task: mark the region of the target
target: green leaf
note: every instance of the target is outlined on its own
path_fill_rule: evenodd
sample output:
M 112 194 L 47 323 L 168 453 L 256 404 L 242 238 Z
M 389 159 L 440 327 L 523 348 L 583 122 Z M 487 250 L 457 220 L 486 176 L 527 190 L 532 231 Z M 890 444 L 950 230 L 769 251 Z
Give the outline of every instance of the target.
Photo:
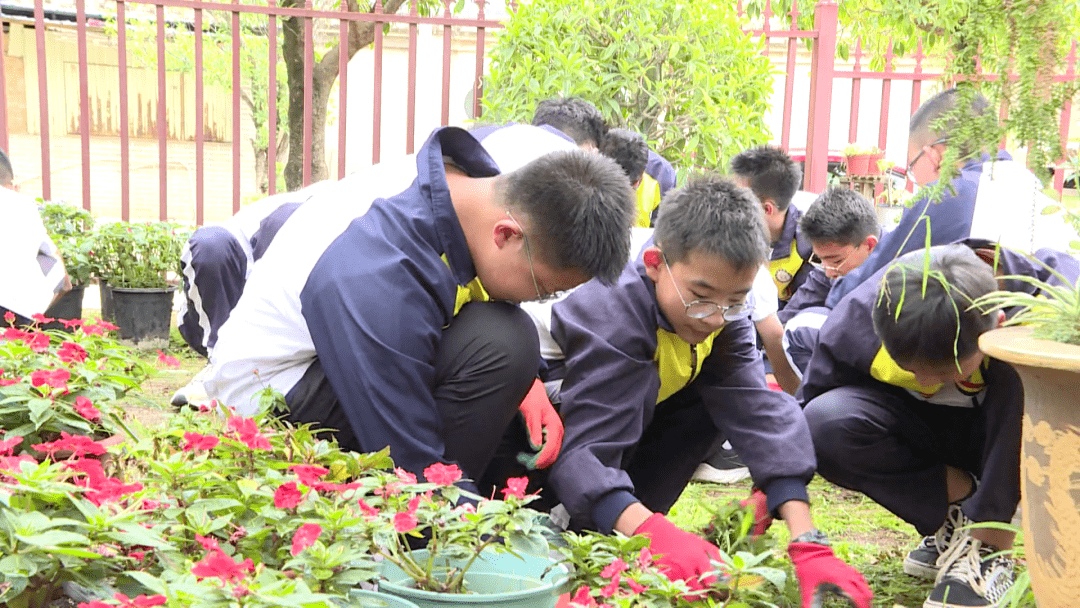
M 49 530 L 36 534 L 28 535 L 16 534 L 16 538 L 29 545 L 55 547 L 60 545 L 72 543 L 76 544 L 89 545 L 89 540 L 85 535 L 59 530 Z

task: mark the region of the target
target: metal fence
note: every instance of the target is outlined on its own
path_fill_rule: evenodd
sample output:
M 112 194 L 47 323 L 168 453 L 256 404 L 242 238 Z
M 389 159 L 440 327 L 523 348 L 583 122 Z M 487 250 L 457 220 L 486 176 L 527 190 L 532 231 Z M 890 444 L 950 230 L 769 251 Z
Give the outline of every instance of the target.
M 178 133 L 194 131 L 194 223 L 202 225 L 206 218 L 207 182 L 207 118 L 203 47 L 207 11 L 228 13 L 232 48 L 230 105 L 217 127 L 231 144 L 231 209 L 234 213 L 241 205 L 242 84 L 240 75 L 241 15 L 265 19 L 265 36 L 275 41 L 285 19 L 302 20 L 304 52 L 304 85 L 303 147 L 306 160 L 311 155 L 312 125 L 312 80 L 316 62 L 315 20 L 334 22 L 340 41 L 348 37 L 350 23 L 373 23 L 371 86 L 371 162 L 378 162 L 387 146 L 383 135 L 389 125 L 384 114 L 384 28 L 394 26 L 407 38 L 404 152 L 412 152 L 417 133 L 417 67 L 441 60 L 439 124 L 451 123 L 451 57 L 455 39 L 474 39 L 469 102 L 472 116 L 480 116 L 487 30 L 502 27 L 497 19 L 485 15 L 485 0 L 470 0 L 468 15 L 452 14 L 452 0 L 442 0 L 438 16 L 421 16 L 417 0 L 408 0 L 408 12 L 388 14 L 378 0 L 370 12 L 351 12 L 343 0 L 340 10 L 318 10 L 307 0 L 300 6 L 280 6 L 269 0 L 265 6 L 200 0 L 107 0 L 115 5 L 115 30 L 119 156 L 119 218 L 132 218 L 130 73 L 128 39 L 129 11 L 151 12 L 156 29 L 156 101 L 137 104 L 137 119 L 157 141 L 157 216 L 169 219 L 169 139 L 184 138 Z M 869 106 L 866 87 L 875 81 L 880 87 L 874 144 L 885 150 L 890 140 L 890 116 L 905 119 L 921 102 L 923 82 L 941 79 L 936 69 L 928 69 L 921 47 L 898 68 L 899 58 L 887 54 L 883 71 L 866 70 L 862 51 L 856 46 L 850 63 L 837 59 L 837 3 L 823 0 L 815 8 L 813 30 L 797 30 L 798 13 L 774 15 L 767 4 L 762 20 L 749 33 L 765 40 L 765 51 L 776 65 L 782 65 L 782 91 L 774 94 L 774 111 L 779 113 L 779 145 L 794 152 L 802 142 L 805 150 L 805 189 L 817 192 L 826 186 L 829 152 L 859 140 L 860 119 Z M 107 18 L 87 14 L 85 0 L 76 0 L 73 19 L 77 56 L 70 82 L 78 90 L 77 119 L 66 131 L 80 138 L 79 158 L 81 205 L 90 210 L 92 180 L 111 180 L 94 171 L 95 159 L 91 157 L 92 108 L 87 33 Z M 52 147 L 50 109 L 47 32 L 65 19 L 65 12 L 45 8 L 43 0 L 35 0 L 32 12 L 21 17 L 34 28 L 38 138 L 40 142 L 41 196 L 51 200 L 53 191 Z M 190 84 L 170 85 L 165 56 L 170 32 L 182 12 L 181 23 L 194 35 L 194 105 L 179 120 L 193 114 L 194 126 L 170 127 L 169 87 L 182 89 Z M 345 43 L 338 57 L 337 142 L 336 177 L 346 173 L 348 94 L 362 95 L 368 83 L 350 83 Z M 276 190 L 278 124 L 276 95 L 268 95 L 268 195 Z M 8 149 L 10 127 L 5 61 L 0 64 L 0 146 Z M 422 50 L 416 35 L 420 26 L 442 27 L 441 58 L 434 48 Z M 281 59 L 277 44 L 267 44 L 267 89 L 274 92 L 278 84 L 276 65 Z M 1075 43 L 1060 80 L 1076 80 L 1077 55 Z M 1061 112 L 1060 133 L 1067 140 L 1071 123 L 1071 102 Z M 833 91 L 851 91 L 847 111 L 838 108 Z M 17 22 L 19 12 L 5 4 L 3 15 L 4 24 Z M 893 142 L 906 140 L 906 130 L 893 129 Z M 310 162 L 304 162 L 303 184 L 311 182 Z M 806 112 L 804 136 L 797 132 L 804 107 Z M 1053 184 L 1060 190 L 1064 171 L 1057 170 Z M 899 102 L 893 84 L 905 82 Z M 225 197 L 220 186 L 211 195 L 216 201 Z M 7 50 L 4 31 L 0 29 L 0 48 Z M 808 87 L 798 72 L 809 69 Z M 809 53 L 800 48 L 809 41 Z M 221 127 L 227 121 L 231 134 Z

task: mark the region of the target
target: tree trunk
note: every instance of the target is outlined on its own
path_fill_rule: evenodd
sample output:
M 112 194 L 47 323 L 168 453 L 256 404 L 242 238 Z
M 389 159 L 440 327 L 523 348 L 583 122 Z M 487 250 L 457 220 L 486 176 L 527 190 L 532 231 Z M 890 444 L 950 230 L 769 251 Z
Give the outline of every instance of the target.
M 312 183 L 329 177 L 325 155 L 325 131 L 328 100 L 330 91 L 339 74 L 339 53 L 344 49 L 350 59 L 359 50 L 373 42 L 375 23 L 350 21 L 348 41 L 344 47 L 339 43 L 330 48 L 313 68 L 312 85 L 312 130 L 310 151 L 304 149 L 303 119 L 304 113 L 304 21 L 294 18 L 283 20 L 283 43 L 282 56 L 286 64 L 289 89 L 288 113 L 289 129 L 288 159 L 284 171 L 287 190 L 292 191 L 303 188 L 304 156 L 310 158 Z M 383 4 L 383 12 L 387 14 L 395 13 L 405 0 L 387 0 Z M 359 11 L 357 0 L 347 0 L 350 11 Z
M 255 160 L 255 173 L 257 190 L 262 194 L 268 193 L 268 149 L 253 145 Z

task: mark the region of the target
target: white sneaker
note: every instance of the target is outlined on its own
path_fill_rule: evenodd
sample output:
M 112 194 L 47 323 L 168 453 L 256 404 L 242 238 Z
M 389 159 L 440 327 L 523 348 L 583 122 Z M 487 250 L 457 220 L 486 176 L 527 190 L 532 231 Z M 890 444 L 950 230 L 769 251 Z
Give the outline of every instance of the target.
M 188 384 L 176 391 L 171 400 L 171 404 L 176 407 L 190 406 L 196 409 L 202 405 L 209 405 L 211 401 L 203 385 L 204 378 L 209 375 L 212 368 L 209 362 L 205 367 L 195 374 Z

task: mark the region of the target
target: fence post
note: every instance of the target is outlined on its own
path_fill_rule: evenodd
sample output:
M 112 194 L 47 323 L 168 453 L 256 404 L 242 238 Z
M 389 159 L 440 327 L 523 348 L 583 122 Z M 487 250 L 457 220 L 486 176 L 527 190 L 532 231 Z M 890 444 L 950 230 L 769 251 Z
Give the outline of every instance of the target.
M 838 4 L 833 0 L 821 0 L 815 7 L 815 25 L 817 36 L 814 42 L 811 65 L 810 98 L 807 132 L 807 154 L 805 166 L 804 189 L 813 192 L 822 192 L 827 184 L 831 103 L 837 34 Z

